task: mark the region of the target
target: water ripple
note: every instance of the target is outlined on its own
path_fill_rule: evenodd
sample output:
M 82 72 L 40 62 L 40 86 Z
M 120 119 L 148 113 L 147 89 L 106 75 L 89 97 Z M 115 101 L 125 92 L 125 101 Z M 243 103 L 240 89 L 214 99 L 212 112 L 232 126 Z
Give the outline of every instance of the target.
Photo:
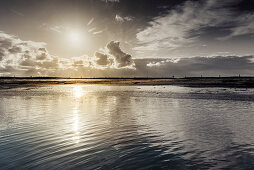
M 254 107 L 253 98 L 254 94 L 251 90 L 243 93 L 232 89 L 197 89 L 182 87 L 163 86 L 159 87 L 145 86 L 120 87 L 116 86 L 84 86 L 79 87 L 71 86 L 51 86 L 28 89 L 24 88 L 0 91 L 0 169 L 103 169 L 254 169 L 254 136 L 253 132 L 254 126 Z

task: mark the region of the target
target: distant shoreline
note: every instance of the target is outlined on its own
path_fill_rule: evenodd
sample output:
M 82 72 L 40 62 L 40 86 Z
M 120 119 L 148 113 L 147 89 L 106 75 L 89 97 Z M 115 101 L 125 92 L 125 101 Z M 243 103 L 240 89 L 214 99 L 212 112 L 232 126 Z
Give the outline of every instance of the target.
M 54 77 L 0 77 L 0 88 L 11 88 L 27 86 L 50 85 L 54 85 L 87 84 L 93 84 L 116 85 L 173 85 L 193 87 L 214 87 L 237 88 L 254 88 L 254 77 L 196 77 L 174 78 L 157 78 L 159 77 L 149 78 L 144 77 L 128 78 L 115 77 L 111 78 L 76 78 Z
M 173 77 L 175 76 L 169 77 L 47 77 L 41 76 L 43 77 L 37 76 L 24 77 L 6 76 L 0 76 L 0 80 L 3 79 L 85 79 L 83 80 L 90 79 L 129 79 L 133 80 L 146 79 L 254 79 L 254 76 L 224 76 L 216 77 L 212 76 L 204 77 L 193 77 L 189 76 L 181 77 Z

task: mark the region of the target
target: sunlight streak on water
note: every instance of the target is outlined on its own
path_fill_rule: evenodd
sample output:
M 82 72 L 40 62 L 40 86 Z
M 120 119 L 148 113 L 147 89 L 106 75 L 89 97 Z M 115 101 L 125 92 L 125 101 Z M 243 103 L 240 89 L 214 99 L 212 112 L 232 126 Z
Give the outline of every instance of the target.
M 73 93 L 74 97 L 78 99 L 79 98 L 81 98 L 84 94 L 84 92 L 81 86 L 79 85 L 75 85 L 73 88 Z
M 72 139 L 75 143 L 79 143 L 80 138 L 79 125 L 79 117 L 78 112 L 79 112 L 77 108 L 74 108 L 73 113 L 73 135 Z

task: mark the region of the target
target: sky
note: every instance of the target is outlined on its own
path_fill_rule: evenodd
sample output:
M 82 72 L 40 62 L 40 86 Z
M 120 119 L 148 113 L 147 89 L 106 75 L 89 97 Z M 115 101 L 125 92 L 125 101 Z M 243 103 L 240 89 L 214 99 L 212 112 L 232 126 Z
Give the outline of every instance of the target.
M 42 0 L 0 0 L 0 76 L 54 76 L 77 77 L 97 77 L 104 76 L 108 77 L 119 76 L 125 77 L 132 76 L 154 76 L 161 77 L 176 76 L 180 77 L 187 76 L 232 76 L 239 75 L 254 76 L 254 0 L 134 0 Z

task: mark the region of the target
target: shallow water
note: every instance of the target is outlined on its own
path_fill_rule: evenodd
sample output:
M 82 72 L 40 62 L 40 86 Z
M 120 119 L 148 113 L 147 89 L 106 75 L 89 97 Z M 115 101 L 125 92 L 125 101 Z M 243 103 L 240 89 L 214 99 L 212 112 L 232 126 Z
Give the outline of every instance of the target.
M 194 88 L 171 86 L 121 86 L 87 85 L 59 85 L 57 86 L 48 86 L 19 88 L 0 90 L 0 169 L 128 169 L 221 169 L 225 168 L 232 169 L 254 169 L 254 89 L 200 88 Z

